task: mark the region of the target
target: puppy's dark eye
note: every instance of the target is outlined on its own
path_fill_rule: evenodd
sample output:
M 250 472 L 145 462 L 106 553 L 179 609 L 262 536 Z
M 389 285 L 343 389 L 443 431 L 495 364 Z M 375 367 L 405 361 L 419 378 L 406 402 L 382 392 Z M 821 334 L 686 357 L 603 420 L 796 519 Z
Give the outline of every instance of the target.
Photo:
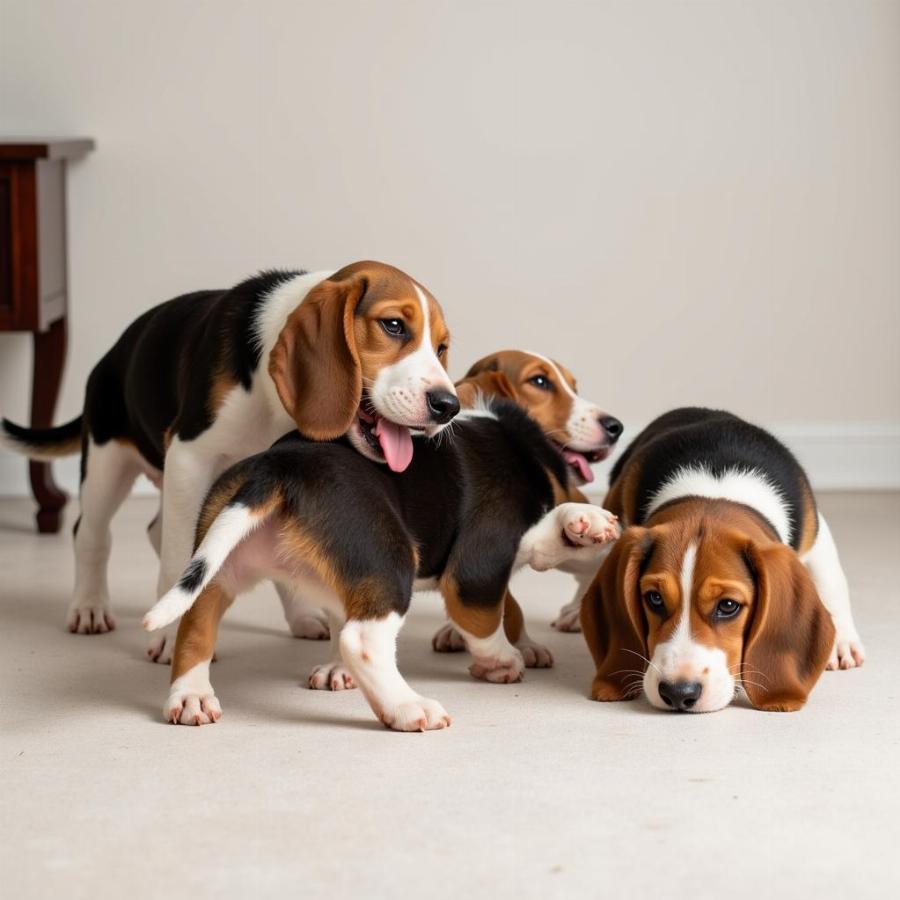
M 648 591 L 644 596 L 645 603 L 652 612 L 661 613 L 665 612 L 665 604 L 660 593 L 656 591 Z
M 440 344 L 437 349 L 436 354 L 439 359 L 443 358 L 448 348 L 446 344 Z
M 546 376 L 539 374 L 528 379 L 528 382 L 542 390 L 551 391 L 553 388 L 552 384 Z
M 406 335 L 406 327 L 404 322 L 400 319 L 393 318 L 379 320 L 382 328 L 389 335 L 397 337 L 401 337 Z
M 716 606 L 715 613 L 717 619 L 729 619 L 735 617 L 741 608 L 741 604 L 732 599 L 727 598 L 719 601 Z

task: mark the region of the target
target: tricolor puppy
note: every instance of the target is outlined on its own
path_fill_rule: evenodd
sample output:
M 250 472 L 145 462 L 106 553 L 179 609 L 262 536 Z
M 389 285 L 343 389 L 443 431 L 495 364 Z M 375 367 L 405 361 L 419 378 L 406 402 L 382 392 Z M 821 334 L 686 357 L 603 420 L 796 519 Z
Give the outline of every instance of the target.
M 581 556 L 595 555 L 618 534 L 613 518 L 599 507 L 565 501 L 566 466 L 534 422 L 512 403 L 497 403 L 461 415 L 452 442 L 429 442 L 417 437 L 412 461 L 402 474 L 373 464 L 346 446 L 290 439 L 227 470 L 214 485 L 203 506 L 196 535 L 197 550 L 177 585 L 147 615 L 144 626 L 151 630 L 168 624 L 183 614 L 176 642 L 166 719 L 174 723 L 203 724 L 216 720 L 221 711 L 208 677 L 219 620 L 234 597 L 261 579 L 275 579 L 326 608 L 332 621 L 333 660 L 313 671 L 311 687 L 339 689 L 359 685 L 376 715 L 389 727 L 405 731 L 443 728 L 451 721 L 441 705 L 414 692 L 400 675 L 395 662 L 396 642 L 415 584 L 440 587 L 448 613 L 474 658 L 470 671 L 475 677 L 502 684 L 520 680 L 523 670 L 522 654 L 509 642 L 503 627 L 504 599 L 512 570 L 526 563 L 544 569 Z M 497 477 L 496 464 L 502 459 L 503 479 Z
M 567 464 L 570 499 L 587 502 L 576 488 L 594 479 L 589 465 L 606 458 L 622 433 L 621 422 L 579 395 L 574 377 L 565 367 L 542 355 L 515 350 L 506 350 L 491 354 L 476 362 L 456 385 L 460 403 L 464 408 L 475 409 L 483 398 L 508 399 L 518 404 L 537 422 Z M 509 637 L 522 653 L 527 667 L 548 667 L 554 663 L 549 648 L 533 641 L 525 630 L 522 612 L 512 595 L 508 594 L 505 620 Z M 294 595 L 292 603 L 286 602 L 287 593 L 282 588 L 285 615 L 293 634 L 298 637 L 320 639 L 330 635 L 327 618 L 312 607 L 311 599 Z M 553 625 L 561 631 L 580 631 L 580 601 L 595 573 L 599 560 L 576 561 L 571 571 L 578 583 L 573 601 L 563 606 Z M 439 652 L 456 652 L 465 649 L 464 639 L 448 621 L 433 637 L 433 648 Z
M 449 334 L 439 305 L 423 286 L 391 265 L 363 261 L 334 272 L 264 272 L 228 290 L 199 291 L 163 303 L 138 318 L 94 368 L 88 380 L 83 414 L 65 425 L 48 429 L 26 429 L 3 420 L 5 444 L 38 460 L 82 451 L 81 512 L 75 529 L 76 585 L 68 616 L 68 629 L 84 635 L 113 629 L 106 576 L 112 517 L 141 471 L 162 488 L 162 516 L 150 524 L 151 539 L 161 556 L 158 596 L 165 594 L 175 583 L 190 556 L 195 523 L 204 497 L 216 477 L 234 462 L 266 448 L 294 427 L 311 439 L 323 440 L 345 435 L 358 454 L 402 472 L 414 453 L 410 429 L 435 436 L 460 408 L 445 368 Z M 148 652 L 152 659 L 167 662 L 172 641 L 157 635 Z
M 462 380 L 456 383 L 459 399 L 464 409 L 476 407 L 482 398 L 506 398 L 518 404 L 537 422 L 567 465 L 571 498 L 583 502 L 588 500 L 576 489 L 594 479 L 590 465 L 607 458 L 623 431 L 622 422 L 579 395 L 575 378 L 566 367 L 540 354 L 516 350 L 505 350 L 490 354 L 473 364 Z M 525 630 L 523 614 L 512 594 L 507 593 L 507 634 L 521 651 L 528 667 L 548 667 L 554 664 L 549 648 L 532 640 Z M 574 599 L 562 607 L 552 625 L 561 631 L 580 631 L 581 599 L 596 572 L 597 560 L 576 561 L 570 569 L 578 582 Z M 432 643 L 437 652 L 456 652 L 465 649 L 464 639 L 448 622 L 434 636 Z
M 623 700 L 642 692 L 657 708 L 706 713 L 727 706 L 741 686 L 756 709 L 787 712 L 801 708 L 824 668 L 850 668 L 863 664 L 864 652 L 851 613 L 847 584 L 828 525 L 819 513 L 805 473 L 790 452 L 769 433 L 725 412 L 685 407 L 660 416 L 635 439 L 613 469 L 606 505 L 629 526 L 608 556 L 583 602 L 582 626 L 597 667 L 592 689 L 593 700 Z

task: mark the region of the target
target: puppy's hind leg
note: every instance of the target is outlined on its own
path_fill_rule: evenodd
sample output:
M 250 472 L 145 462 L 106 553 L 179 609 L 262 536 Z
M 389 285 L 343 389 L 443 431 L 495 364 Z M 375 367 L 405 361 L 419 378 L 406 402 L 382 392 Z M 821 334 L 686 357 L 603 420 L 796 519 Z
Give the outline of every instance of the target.
M 341 652 L 355 679 L 377 717 L 389 728 L 401 731 L 422 731 L 445 728 L 451 724 L 451 719 L 439 702 L 417 694 L 400 674 L 396 662 L 396 639 L 405 618 L 397 612 L 390 612 L 384 617 L 365 619 L 350 619 L 340 632 Z
M 838 552 L 828 525 L 823 516 L 819 513 L 817 538 L 802 560 L 808 569 L 815 584 L 821 600 L 832 616 L 836 632 L 834 647 L 827 666 L 828 669 L 849 669 L 862 665 L 865 660 L 865 650 L 854 622 L 850 602 L 848 583 L 839 559 Z
M 132 447 L 114 440 L 99 445 L 89 438 L 86 444 L 83 465 L 84 475 L 80 490 L 80 515 L 75 525 L 74 534 L 76 570 L 74 595 L 67 614 L 67 626 L 70 632 L 81 634 L 98 634 L 112 630 L 116 626 L 111 613 L 107 575 L 107 568 L 111 546 L 110 522 L 128 494 L 141 469 L 139 458 Z
M 329 618 L 321 609 L 310 603 L 303 591 L 295 586 L 276 582 L 275 587 L 282 605 L 285 618 L 293 636 L 298 638 L 312 640 L 325 640 L 330 636 Z
M 575 572 L 576 589 L 572 600 L 561 607 L 557 616 L 550 625 L 558 631 L 569 633 L 576 633 L 581 631 L 580 616 L 582 599 L 591 585 L 599 566 L 586 572 Z
M 162 510 L 160 505 L 158 511 L 147 527 L 147 535 L 153 549 L 158 559 L 161 557 L 162 533 Z
M 215 582 L 211 582 L 181 619 L 176 638 L 172 664 L 170 692 L 163 710 L 165 720 L 172 724 L 195 725 L 211 724 L 218 720 L 222 712 L 209 678 L 209 668 L 214 654 L 219 622 L 234 598 Z

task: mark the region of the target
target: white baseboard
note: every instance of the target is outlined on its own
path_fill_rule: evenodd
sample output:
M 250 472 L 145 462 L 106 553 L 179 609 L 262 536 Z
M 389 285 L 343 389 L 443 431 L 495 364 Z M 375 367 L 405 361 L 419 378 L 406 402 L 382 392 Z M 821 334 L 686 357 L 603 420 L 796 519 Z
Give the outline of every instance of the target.
M 786 423 L 769 426 L 770 430 L 793 452 L 805 469 L 815 491 L 853 491 L 900 490 L 900 424 L 851 422 L 842 424 Z M 614 460 L 610 460 L 601 467 L 595 467 L 596 478 L 585 493 L 593 495 L 605 495 L 609 470 Z M 625 435 L 636 436 L 641 428 L 628 426 Z
M 816 490 L 848 491 L 853 490 L 900 490 L 900 425 L 876 423 L 817 424 L 811 423 L 789 423 L 773 426 L 771 430 L 792 450 L 806 469 Z M 4 453 L 0 458 L 0 496 L 24 497 L 29 495 L 26 461 L 12 454 Z M 57 483 L 72 495 L 77 494 L 79 481 L 79 465 L 77 457 L 70 457 L 53 464 Z M 611 460 L 595 468 L 596 479 L 586 492 L 592 495 L 605 494 Z M 156 495 L 156 489 L 143 476 L 137 483 L 134 493 L 143 496 Z M 626 436 L 636 436 L 641 428 L 628 426 Z

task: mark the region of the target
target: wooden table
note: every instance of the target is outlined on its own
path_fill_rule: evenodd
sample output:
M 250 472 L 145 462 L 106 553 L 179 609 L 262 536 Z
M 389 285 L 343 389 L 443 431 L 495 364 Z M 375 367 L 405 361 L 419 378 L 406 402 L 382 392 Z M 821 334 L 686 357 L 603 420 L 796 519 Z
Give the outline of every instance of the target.
M 52 426 L 66 353 L 68 289 L 67 276 L 65 175 L 67 161 L 81 157 L 93 149 L 94 140 L 84 138 L 0 138 L 0 332 L 32 332 L 34 348 L 30 423 L 35 427 Z M 36 518 L 40 533 L 56 533 L 60 526 L 61 513 L 67 498 L 54 482 L 49 464 L 29 462 L 31 488 L 39 507 Z

